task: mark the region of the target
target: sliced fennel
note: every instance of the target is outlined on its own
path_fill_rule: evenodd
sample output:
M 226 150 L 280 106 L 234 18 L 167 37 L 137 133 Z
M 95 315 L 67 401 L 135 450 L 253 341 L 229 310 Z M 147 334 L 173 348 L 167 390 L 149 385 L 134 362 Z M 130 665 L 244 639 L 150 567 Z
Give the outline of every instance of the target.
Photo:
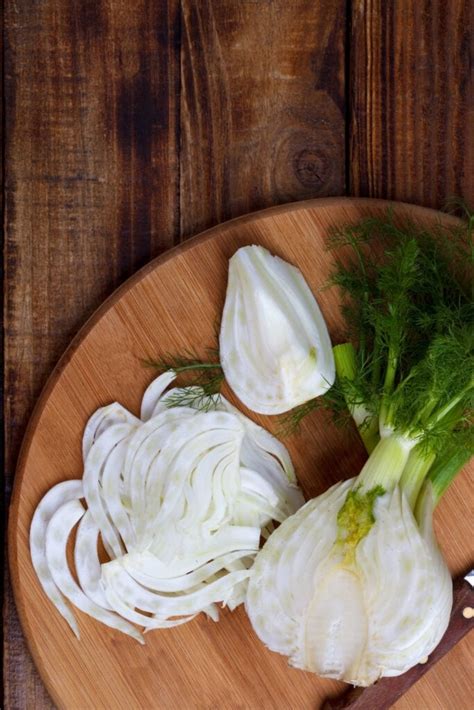
M 302 274 L 298 269 L 259 246 L 250 246 L 239 249 L 230 260 L 227 292 L 220 333 L 220 359 L 226 379 L 241 401 L 253 411 L 266 414 L 278 414 L 289 410 L 327 391 L 334 381 L 334 363 L 328 331 L 319 307 Z
M 75 634 L 79 637 L 79 632 L 76 620 L 59 588 L 55 582 L 46 559 L 46 531 L 51 519 L 60 507 L 72 500 L 78 500 L 83 497 L 83 491 L 82 480 L 71 480 L 59 483 L 49 490 L 38 505 L 33 516 L 30 528 L 30 551 L 33 567 L 46 594 L 71 627 Z
M 30 530 L 30 547 L 33 565 L 45 592 L 79 637 L 79 629 L 67 601 L 92 617 L 143 642 L 135 623 L 147 630 L 181 625 L 202 611 L 217 621 L 219 603 L 232 609 L 244 601 L 252 563 L 263 535 L 267 538 L 273 528 L 272 520 L 282 521 L 304 503 L 287 450 L 274 437 L 235 410 L 225 399 L 209 402 L 206 413 L 189 407 L 167 408 L 166 400 L 175 390 L 165 391 L 176 375 L 167 372 L 152 382 L 143 397 L 140 420 L 117 403 L 98 409 L 87 422 L 83 436 L 84 479 L 60 483 L 46 494 L 35 511 Z M 78 524 L 74 550 L 75 582 L 66 558 L 66 542 Z M 101 562 L 98 551 L 100 539 L 111 561 Z

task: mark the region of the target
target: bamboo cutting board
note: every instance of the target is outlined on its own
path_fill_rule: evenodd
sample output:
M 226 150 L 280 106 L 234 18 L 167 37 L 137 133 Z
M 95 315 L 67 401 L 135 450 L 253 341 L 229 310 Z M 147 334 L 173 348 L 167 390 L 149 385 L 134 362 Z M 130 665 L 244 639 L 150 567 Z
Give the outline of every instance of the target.
M 49 380 L 32 417 L 19 460 L 10 514 L 9 550 L 14 589 L 23 627 L 36 664 L 53 699 L 59 708 L 106 708 L 115 710 L 155 708 L 316 708 L 326 698 L 343 690 L 345 685 L 289 668 L 284 658 L 267 650 L 255 637 L 242 607 L 232 614 L 224 610 L 218 625 L 202 617 L 175 629 L 147 633 L 145 647 L 76 611 L 82 637 L 79 642 L 39 588 L 30 560 L 27 534 L 34 509 L 45 492 L 58 481 L 82 476 L 81 457 L 82 430 L 88 417 L 97 408 L 116 399 L 137 414 L 143 390 L 154 376 L 140 361 L 168 351 L 181 353 L 187 346 L 204 350 L 214 343 L 214 330 L 224 302 L 228 258 L 242 245 L 258 243 L 299 267 L 315 294 L 328 277 L 330 258 L 323 246 L 329 228 L 370 215 L 385 213 L 389 203 L 376 200 L 333 198 L 274 208 L 223 224 L 191 240 L 149 264 L 125 284 L 96 312 L 72 343 Z M 364 451 L 354 431 L 338 431 L 323 412 L 315 412 L 304 421 L 300 433 L 286 440 L 306 497 L 317 495 L 337 480 L 357 474 L 364 460 Z M 438 538 L 453 575 L 469 566 L 468 523 L 472 497 L 466 470 L 449 490 L 435 514 Z M 456 663 L 445 661 L 435 676 L 429 674 L 397 704 L 397 708 L 437 707 L 437 687 L 451 687 L 458 710 L 469 697 L 466 639 Z M 340 327 L 337 292 L 333 288 L 316 294 L 335 343 Z M 453 218 L 422 208 L 398 204 L 395 213 L 428 225 Z M 251 415 L 267 428 L 276 431 L 275 419 Z

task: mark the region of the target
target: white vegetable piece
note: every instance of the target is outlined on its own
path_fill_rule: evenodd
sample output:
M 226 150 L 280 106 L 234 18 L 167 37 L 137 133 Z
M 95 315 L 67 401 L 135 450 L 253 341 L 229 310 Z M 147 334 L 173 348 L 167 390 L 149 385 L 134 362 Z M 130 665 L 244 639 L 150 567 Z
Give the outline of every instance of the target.
M 264 535 L 267 527 L 274 520 L 280 522 L 302 506 L 304 501 L 301 491 L 298 486 L 293 465 L 287 449 L 278 439 L 244 415 L 221 394 L 218 399 L 210 397 L 205 400 L 204 395 L 196 399 L 206 409 L 228 412 L 236 416 L 245 430 L 240 451 L 241 475 L 241 492 L 238 497 L 234 511 L 234 519 L 236 523 L 259 525 Z M 167 400 L 177 394 L 180 389 L 174 388 L 165 393 L 153 408 L 153 416 L 164 411 L 170 411 L 167 407 Z M 255 479 L 258 479 L 260 487 L 268 483 L 266 498 L 250 500 L 247 494 L 255 495 Z M 280 511 L 275 507 L 268 508 L 269 501 L 278 498 Z M 250 471 L 254 471 L 254 483 L 250 483 Z M 243 505 L 239 504 L 242 497 Z M 269 490 L 273 491 L 271 496 Z
M 60 507 L 53 515 L 48 525 L 46 535 L 46 554 L 47 562 L 55 583 L 65 597 L 82 611 L 109 626 L 117 629 L 143 643 L 142 635 L 130 624 L 119 616 L 103 608 L 87 597 L 75 581 L 69 569 L 66 554 L 66 547 L 69 534 L 85 513 L 84 508 L 78 500 L 71 500 Z
M 452 603 L 452 586 L 450 574 L 437 547 L 432 528 L 432 505 L 427 504 L 419 527 L 405 496 L 398 487 L 376 498 L 373 512 L 375 521 L 369 531 L 352 550 L 341 543 L 338 513 L 354 483 L 353 479 L 335 485 L 323 495 L 309 502 L 275 531 L 256 558 L 246 600 L 246 608 L 256 633 L 269 648 L 288 656 L 290 665 L 361 686 L 369 685 L 382 676 L 393 676 L 401 674 L 427 657 L 439 643 L 448 625 Z
M 47 492 L 36 509 L 30 527 L 30 552 L 33 566 L 44 591 L 71 627 L 75 634 L 79 639 L 79 631 L 75 619 L 58 587 L 55 583 L 46 559 L 46 532 L 50 521 L 54 514 L 63 504 L 73 500 L 80 500 L 83 496 L 83 486 L 81 480 L 69 480 L 57 484 Z
M 282 521 L 304 503 L 287 450 L 276 439 L 235 410 L 226 400 L 211 399 L 205 413 L 188 407 L 167 408 L 166 399 L 174 391 L 164 392 L 176 375 L 168 372 L 154 380 L 144 394 L 141 410 L 143 422 L 117 403 L 99 409 L 88 421 L 83 436 L 84 473 L 82 481 L 67 481 L 52 488 L 41 501 L 31 522 L 30 543 L 32 561 L 42 587 L 79 637 L 77 624 L 66 600 L 92 617 L 143 642 L 134 622 L 146 631 L 184 624 L 202 611 L 217 622 L 219 603 L 232 609 L 244 601 L 252 564 L 262 536 L 269 537 L 273 520 Z M 65 556 L 68 539 L 78 523 L 73 557 L 78 584 L 71 573 Z M 100 540 L 111 561 L 103 563 L 98 555 Z
M 88 598 L 105 609 L 111 608 L 108 604 L 101 583 L 102 568 L 99 558 L 97 546 L 99 535 L 99 529 L 94 520 L 90 510 L 87 510 L 83 516 L 78 526 L 75 545 L 74 546 L 74 564 L 80 586 Z
M 327 327 L 318 305 L 301 272 L 295 267 L 259 246 L 247 246 L 239 249 L 230 260 L 227 291 L 220 334 L 220 357 L 225 377 L 236 394 L 249 409 L 264 414 L 277 414 L 285 412 L 326 392 L 333 384 L 335 377 L 334 359 Z

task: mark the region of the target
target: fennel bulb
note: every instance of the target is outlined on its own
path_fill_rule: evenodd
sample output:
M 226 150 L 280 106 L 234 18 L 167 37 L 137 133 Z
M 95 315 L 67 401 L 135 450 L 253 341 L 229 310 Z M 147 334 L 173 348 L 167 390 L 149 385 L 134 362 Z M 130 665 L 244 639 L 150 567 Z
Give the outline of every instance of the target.
M 337 411 L 347 407 L 371 456 L 356 479 L 338 484 L 302 508 L 275 531 L 256 558 L 245 604 L 256 633 L 272 649 L 288 656 L 294 666 L 365 687 L 383 676 L 395 676 L 425 660 L 437 645 L 448 625 L 452 603 L 452 585 L 449 572 L 433 536 L 432 511 L 451 481 L 474 452 L 471 426 L 474 360 L 473 312 L 469 289 L 451 273 L 452 263 L 467 257 L 466 238 L 471 236 L 463 226 L 449 235 L 423 232 L 410 225 L 402 230 L 390 222 L 373 219 L 337 233 L 336 245 L 350 247 L 356 256 L 346 264 L 338 260 L 332 280 L 349 296 L 344 305 L 348 333 L 354 341 L 335 346 L 336 384 L 323 399 Z M 372 237 L 384 241 L 386 249 L 382 259 L 365 246 Z
M 220 359 L 226 379 L 240 400 L 250 409 L 258 413 L 277 414 L 287 411 L 327 391 L 333 383 L 335 375 L 334 362 L 328 331 L 319 307 L 302 274 L 298 269 L 259 246 L 248 246 L 238 250 L 230 260 L 227 292 L 220 333 Z
M 357 478 L 337 484 L 324 494 L 309 502 L 274 532 L 255 561 L 247 593 L 246 609 L 256 634 L 270 649 L 288 656 L 292 666 L 365 687 L 383 676 L 399 675 L 426 658 L 439 643 L 448 625 L 452 602 L 452 585 L 449 571 L 437 547 L 431 524 L 433 501 L 428 496 L 421 520 L 417 522 L 403 492 L 398 485 L 389 493 L 377 494 L 371 504 L 370 496 L 359 493 Z

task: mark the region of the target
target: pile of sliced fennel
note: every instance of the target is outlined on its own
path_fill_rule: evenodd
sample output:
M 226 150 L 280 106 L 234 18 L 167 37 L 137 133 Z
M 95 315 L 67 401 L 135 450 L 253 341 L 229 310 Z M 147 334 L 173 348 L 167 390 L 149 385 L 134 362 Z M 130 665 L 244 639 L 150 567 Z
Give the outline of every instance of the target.
M 166 390 L 176 376 L 168 371 L 153 381 L 143 396 L 140 420 L 117 402 L 99 409 L 88 420 L 83 437 L 84 472 L 81 480 L 66 480 L 48 491 L 35 510 L 30 529 L 31 560 L 43 589 L 79 638 L 79 629 L 69 603 L 107 625 L 144 642 L 140 629 L 166 628 L 185 623 L 201 612 L 218 621 L 218 603 L 233 609 L 244 601 L 251 567 L 262 537 L 267 538 L 273 530 L 273 521 L 282 522 L 305 502 L 297 483 L 288 451 L 280 442 L 233 407 L 224 397 L 208 402 L 207 412 L 187 407 L 168 408 L 167 400 L 176 390 Z M 67 543 L 77 525 L 74 553 L 75 580 L 67 561 Z M 110 560 L 102 563 L 98 554 L 100 540 Z

